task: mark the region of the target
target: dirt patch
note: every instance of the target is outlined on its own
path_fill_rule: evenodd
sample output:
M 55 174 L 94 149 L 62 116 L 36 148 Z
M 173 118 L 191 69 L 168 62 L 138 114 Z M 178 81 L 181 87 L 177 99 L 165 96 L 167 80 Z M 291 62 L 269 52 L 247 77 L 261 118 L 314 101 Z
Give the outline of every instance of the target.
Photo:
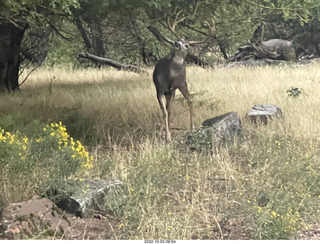
M 11 204 L 3 210 L 0 222 L 0 240 L 35 239 L 51 239 L 86 240 L 113 239 L 115 237 L 112 226 L 117 225 L 117 221 L 113 219 L 108 219 L 107 217 L 100 214 L 96 214 L 91 218 L 80 218 L 72 214 L 67 213 L 59 208 L 50 200 L 46 198 L 42 198 L 38 196 L 34 196 L 32 199 L 26 202 L 16 203 Z
M 313 225 L 309 228 L 306 230 L 299 231 L 297 237 L 294 239 L 299 240 L 320 240 L 320 224 L 317 224 Z

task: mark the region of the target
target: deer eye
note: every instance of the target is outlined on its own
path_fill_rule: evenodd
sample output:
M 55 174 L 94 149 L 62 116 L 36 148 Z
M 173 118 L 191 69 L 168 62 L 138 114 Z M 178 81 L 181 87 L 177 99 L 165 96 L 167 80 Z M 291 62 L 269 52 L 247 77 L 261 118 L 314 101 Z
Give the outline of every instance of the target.
M 187 49 L 191 46 L 189 44 L 185 44 L 185 48 Z
M 175 42 L 175 46 L 178 47 L 180 47 L 180 43 L 179 42 Z

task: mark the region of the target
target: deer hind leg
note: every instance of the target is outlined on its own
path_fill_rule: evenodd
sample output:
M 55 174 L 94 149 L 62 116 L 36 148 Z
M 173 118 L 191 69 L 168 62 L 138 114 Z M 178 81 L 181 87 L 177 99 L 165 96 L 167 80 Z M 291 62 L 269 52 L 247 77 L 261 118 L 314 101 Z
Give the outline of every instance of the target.
M 163 128 L 163 126 L 165 126 L 166 138 L 167 141 L 171 141 L 171 135 L 169 129 L 168 112 L 166 108 L 166 98 L 165 96 L 161 94 L 157 94 L 157 96 L 161 110 L 162 110 L 163 118 L 163 123 L 162 121 L 160 132 L 162 132 Z
M 180 91 L 184 97 L 187 101 L 189 107 L 190 117 L 190 127 L 192 131 L 195 129 L 193 121 L 193 105 L 190 99 L 190 95 L 187 87 L 186 85 L 185 87 L 179 88 Z

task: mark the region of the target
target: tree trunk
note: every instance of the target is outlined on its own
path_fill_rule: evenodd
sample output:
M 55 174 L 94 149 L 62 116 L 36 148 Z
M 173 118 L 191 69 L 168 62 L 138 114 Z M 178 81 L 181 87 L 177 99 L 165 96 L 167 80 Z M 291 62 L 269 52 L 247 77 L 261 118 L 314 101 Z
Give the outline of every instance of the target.
M 103 36 L 102 32 L 101 25 L 100 23 L 96 23 L 94 26 L 93 33 L 92 31 L 93 37 L 92 36 L 93 42 L 93 48 L 94 54 L 101 57 L 105 56 L 106 52 L 104 47 Z
M 228 56 L 226 51 L 225 44 L 216 37 L 215 36 L 215 40 L 216 40 L 221 52 L 222 53 L 225 60 L 228 60 Z
M 24 33 L 27 27 L 26 25 L 18 23 L 14 24 L 10 22 L 4 21 L 0 23 L 0 34 L 1 32 L 0 41 L 0 92 L 17 90 L 19 87 L 18 78 L 19 74 L 20 58 L 20 48 L 21 42 L 23 38 Z
M 77 26 L 86 47 L 86 51 L 90 51 L 92 48 L 92 46 L 86 32 L 80 19 L 77 15 L 75 18 L 76 27 Z

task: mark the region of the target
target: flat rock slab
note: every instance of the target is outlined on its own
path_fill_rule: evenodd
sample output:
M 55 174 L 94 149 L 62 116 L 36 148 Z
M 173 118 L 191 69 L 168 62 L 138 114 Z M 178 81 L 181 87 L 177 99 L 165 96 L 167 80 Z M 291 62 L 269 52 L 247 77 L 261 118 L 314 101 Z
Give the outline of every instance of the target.
M 283 116 L 281 109 L 278 106 L 270 104 L 264 104 L 260 105 L 255 105 L 251 108 L 247 114 L 247 116 L 250 120 L 251 122 L 255 123 L 262 122 L 263 124 L 267 124 L 270 119 L 278 118 L 282 118 Z
M 202 127 L 196 132 L 188 136 L 187 144 L 193 149 L 199 149 L 201 150 L 211 148 L 215 145 L 220 145 L 220 144 L 230 140 L 235 136 L 241 134 L 242 127 L 241 122 L 239 115 L 235 112 L 231 112 L 206 120 L 202 122 Z
M 74 182 L 70 181 L 66 182 L 59 182 L 46 190 L 45 196 L 50 199 L 60 208 L 76 215 L 80 217 L 91 217 L 95 211 L 103 211 L 104 201 L 107 196 L 108 192 L 116 189 L 117 187 L 122 186 L 122 182 L 118 181 L 119 180 L 108 181 L 97 179 L 91 179 L 78 182 Z

